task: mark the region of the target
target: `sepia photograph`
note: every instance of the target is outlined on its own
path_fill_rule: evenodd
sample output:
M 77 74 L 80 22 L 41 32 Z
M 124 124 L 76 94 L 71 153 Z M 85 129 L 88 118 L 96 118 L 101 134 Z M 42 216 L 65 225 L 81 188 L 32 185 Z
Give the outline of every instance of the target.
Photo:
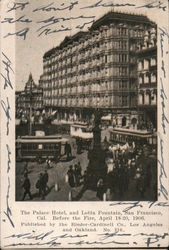
M 169 159 L 168 149 L 169 133 L 169 87 L 168 83 L 169 55 L 169 28 L 168 1 L 134 0 L 28 0 L 1 0 L 0 4 L 1 12 L 1 51 L 0 55 L 1 67 L 0 116 L 1 130 L 1 166 L 0 170 L 1 182 L 0 190 L 1 210 L 1 222 L 0 249 L 30 249 L 34 248 L 77 249 L 111 249 L 166 248 L 169 243 L 168 219 L 169 205 L 168 165 Z
M 69 36 L 65 36 L 60 43 L 53 41 L 54 47 L 47 50 L 40 59 L 43 64 L 42 74 L 36 82 L 32 71 L 23 77 L 27 81 L 17 82 L 15 95 L 16 101 L 16 201 L 36 200 L 49 201 L 89 201 L 146 200 L 155 201 L 157 197 L 157 70 L 157 24 L 146 16 L 141 14 L 118 12 L 112 9 L 94 20 L 87 30 L 75 32 L 72 28 Z M 49 19 L 44 26 L 49 27 Z M 18 41 L 18 49 L 21 49 Z

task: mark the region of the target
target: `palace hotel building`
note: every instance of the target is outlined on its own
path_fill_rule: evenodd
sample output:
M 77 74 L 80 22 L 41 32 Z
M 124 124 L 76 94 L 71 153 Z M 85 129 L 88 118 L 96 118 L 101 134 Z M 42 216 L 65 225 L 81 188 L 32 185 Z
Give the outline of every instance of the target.
M 70 37 L 66 37 L 58 46 L 45 53 L 43 59 L 43 73 L 40 78 L 41 85 L 43 89 L 43 104 L 51 113 L 55 111 L 56 119 L 64 119 L 68 121 L 89 121 L 93 114 L 96 108 L 101 110 L 104 116 L 111 115 L 111 123 L 119 127 L 121 126 L 129 128 L 131 127 L 141 129 L 141 124 L 144 126 L 149 123 L 156 129 L 157 97 L 157 26 L 145 16 L 132 14 L 113 12 L 111 11 L 93 23 L 87 32 L 79 32 Z

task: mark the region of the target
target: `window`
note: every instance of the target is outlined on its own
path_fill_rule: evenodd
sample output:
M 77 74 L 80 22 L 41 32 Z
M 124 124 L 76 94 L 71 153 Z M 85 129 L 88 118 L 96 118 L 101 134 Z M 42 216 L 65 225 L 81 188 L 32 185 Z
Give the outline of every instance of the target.
M 122 62 L 126 62 L 126 54 L 122 54 Z
M 122 87 L 123 89 L 127 88 L 127 81 L 122 81 Z
M 122 103 L 122 96 L 119 96 L 119 104 L 121 107 Z
M 105 63 L 107 63 L 107 55 L 105 55 Z
M 123 41 L 122 44 L 122 49 L 125 49 L 126 51 L 127 47 L 127 41 Z
M 156 77 L 157 79 L 156 74 L 152 73 L 151 76 L 151 81 L 152 83 L 156 83 L 156 79 L 157 81 Z
M 33 149 L 36 150 L 37 148 L 37 144 L 33 144 Z
M 144 105 L 145 102 L 144 93 L 142 95 L 142 104 Z
M 122 76 L 126 75 L 127 73 L 127 67 L 119 67 L 119 75 Z
M 156 64 L 156 58 L 151 58 L 151 66 L 156 66 L 157 62 Z
M 39 144 L 38 147 L 39 150 L 42 150 L 43 149 L 43 145 L 41 144 Z
M 127 30 L 128 29 L 124 28 L 122 30 L 123 35 L 126 35 L 127 34 Z
M 28 145 L 26 144 L 22 144 L 22 148 L 23 150 L 27 150 L 28 149 Z
M 122 99 L 122 106 L 127 106 L 128 102 L 127 104 L 127 96 L 123 96 Z
M 144 62 L 144 69 L 146 70 L 150 69 L 149 68 L 150 61 L 145 59 Z
M 138 69 L 139 71 L 143 70 L 144 66 L 144 62 L 143 61 L 139 61 L 138 65 Z

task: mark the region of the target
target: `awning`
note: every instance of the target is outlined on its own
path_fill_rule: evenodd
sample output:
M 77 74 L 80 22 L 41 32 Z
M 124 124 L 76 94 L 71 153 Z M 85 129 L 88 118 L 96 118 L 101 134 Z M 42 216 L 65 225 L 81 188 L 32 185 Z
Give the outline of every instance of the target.
M 106 115 L 108 116 L 104 116 L 100 119 L 103 120 L 104 120 L 107 121 L 105 120 L 110 121 L 112 117 L 111 114 Z
M 52 116 L 56 114 L 57 112 L 58 111 L 53 111 L 51 114 Z

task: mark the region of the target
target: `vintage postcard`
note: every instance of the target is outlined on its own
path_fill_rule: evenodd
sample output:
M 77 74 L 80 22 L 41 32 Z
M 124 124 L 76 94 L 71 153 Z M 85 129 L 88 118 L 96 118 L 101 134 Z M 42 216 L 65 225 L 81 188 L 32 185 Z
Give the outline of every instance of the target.
M 169 244 L 169 155 L 168 151 L 169 137 L 169 16 L 168 1 L 122 0 L 114 0 L 1 0 L 1 90 L 0 94 L 1 108 L 1 169 L 1 249 L 26 248 L 83 248 L 107 248 L 111 249 L 126 248 L 167 248 Z

